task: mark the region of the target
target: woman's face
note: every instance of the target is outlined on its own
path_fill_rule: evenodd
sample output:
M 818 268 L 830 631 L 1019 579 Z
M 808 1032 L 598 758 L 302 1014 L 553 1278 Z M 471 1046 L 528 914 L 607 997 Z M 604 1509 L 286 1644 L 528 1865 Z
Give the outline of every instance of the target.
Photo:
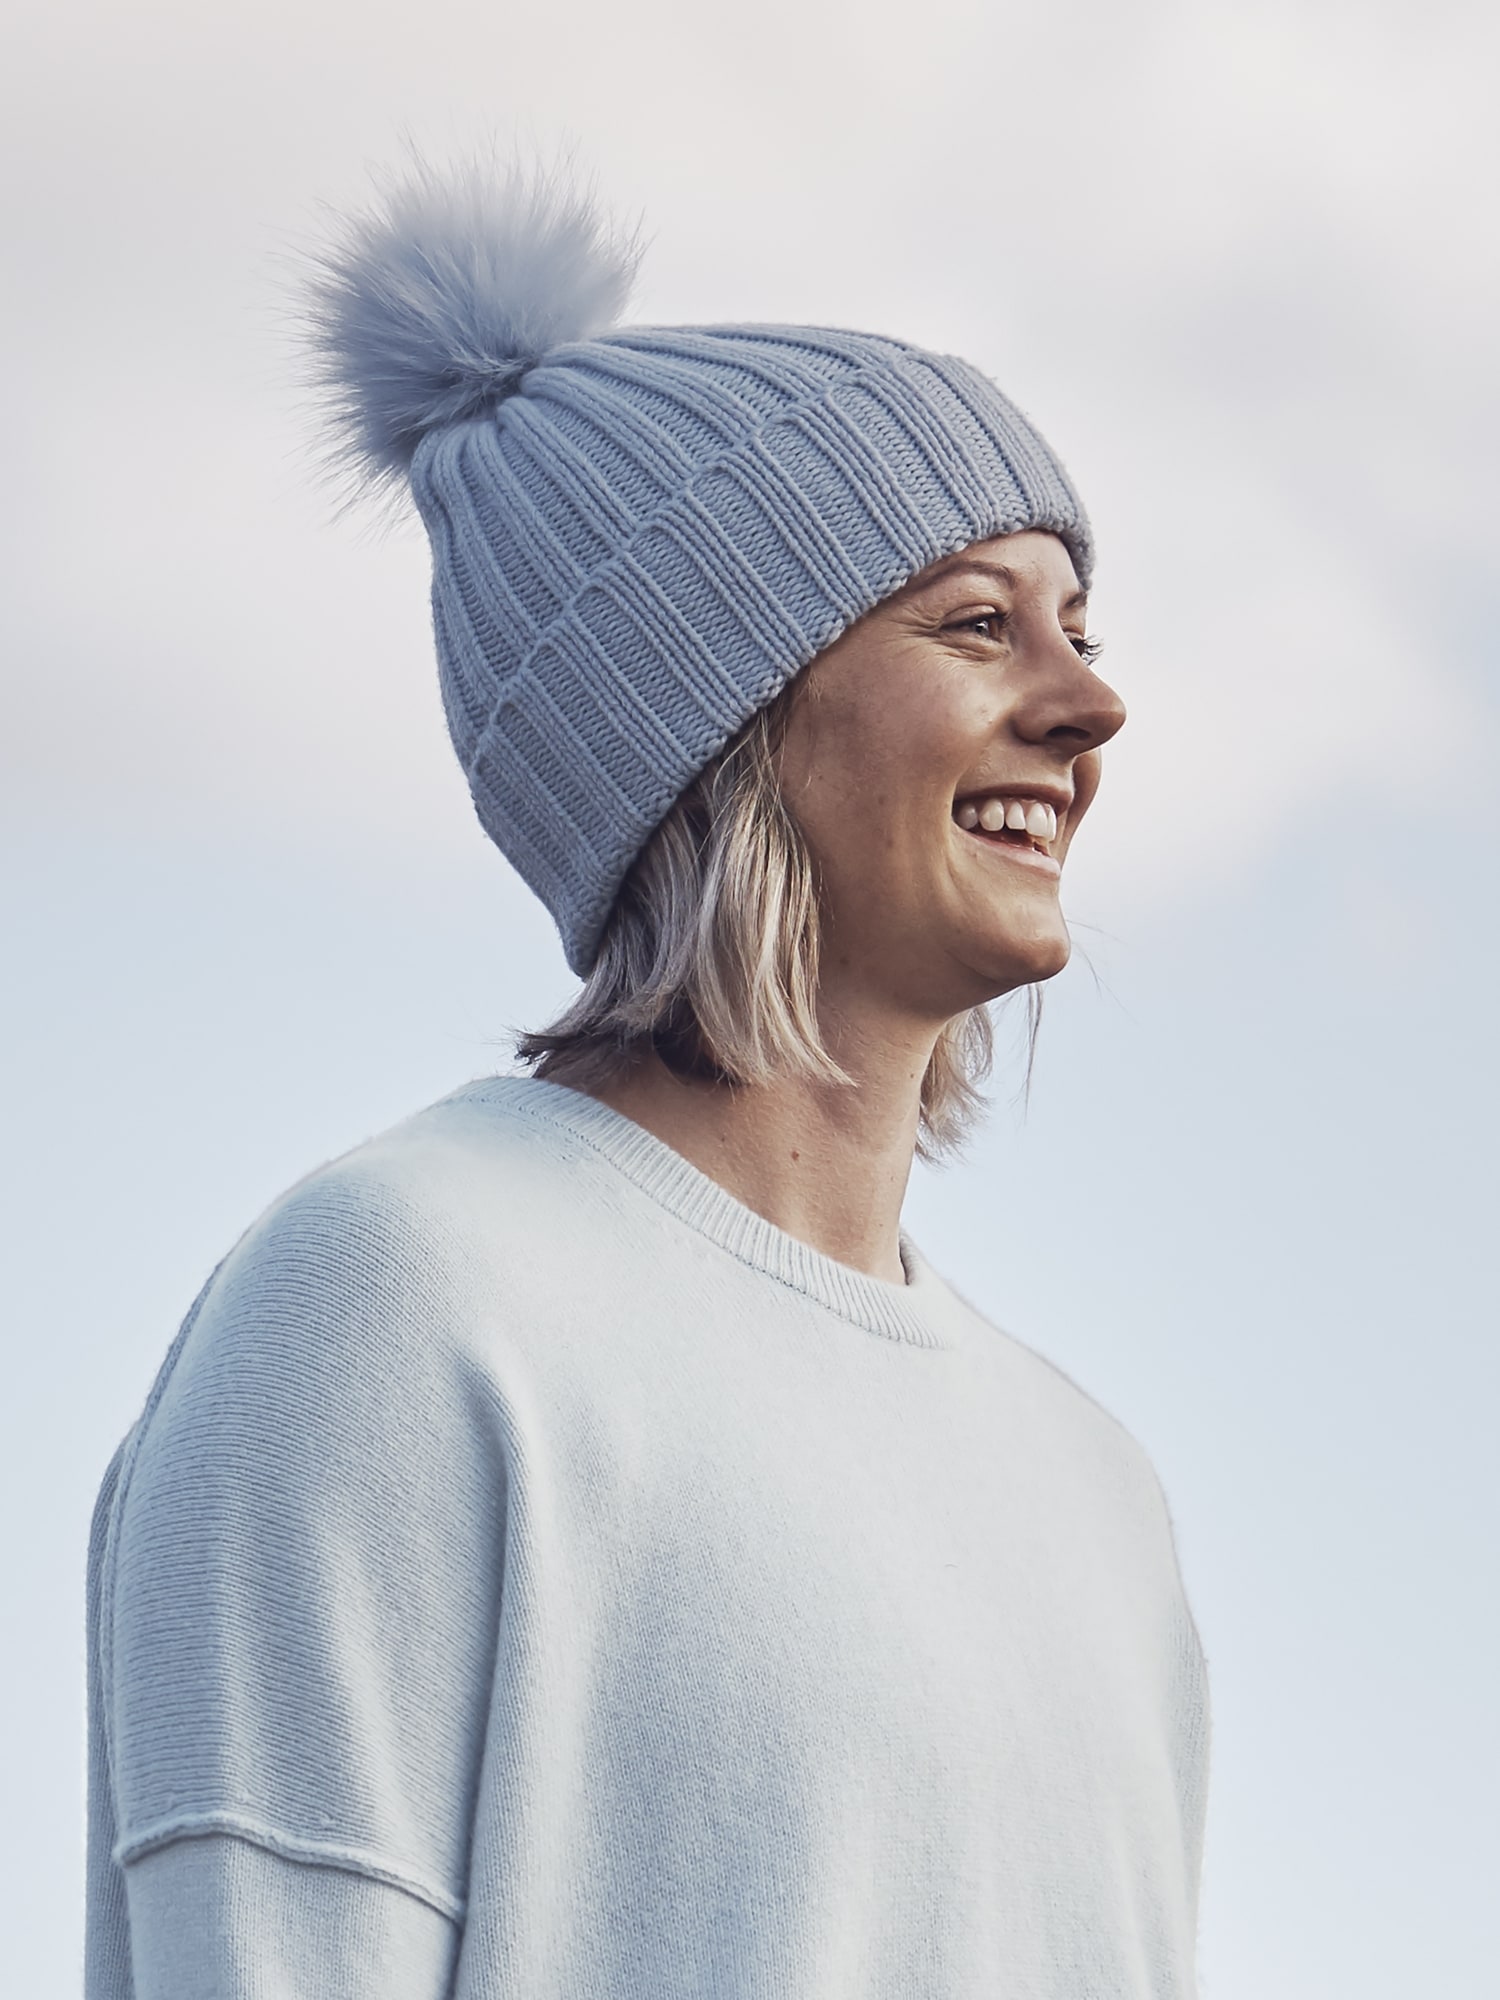
M 977 543 L 933 565 L 855 624 L 811 664 L 789 718 L 782 767 L 783 793 L 819 864 L 827 922 L 823 978 L 831 998 L 876 992 L 917 1018 L 937 1021 L 1063 968 L 1071 948 L 1059 901 L 1059 869 L 1099 783 L 1099 747 L 1123 725 L 1124 704 L 1091 667 L 1083 597 L 1065 545 L 1051 533 L 1030 531 Z

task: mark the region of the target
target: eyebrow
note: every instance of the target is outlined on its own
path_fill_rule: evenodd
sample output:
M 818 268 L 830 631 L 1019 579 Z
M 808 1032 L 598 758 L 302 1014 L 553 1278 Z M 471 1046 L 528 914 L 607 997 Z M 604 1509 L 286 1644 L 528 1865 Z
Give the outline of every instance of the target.
M 952 576 L 967 572 L 982 575 L 1009 588 L 1016 588 L 1017 580 L 1014 572 L 1001 563 L 965 557 L 939 568 L 920 582 L 914 579 L 907 589 L 925 589 Z M 1089 594 L 1081 588 L 1074 591 L 1059 608 L 1064 612 L 1086 607 Z

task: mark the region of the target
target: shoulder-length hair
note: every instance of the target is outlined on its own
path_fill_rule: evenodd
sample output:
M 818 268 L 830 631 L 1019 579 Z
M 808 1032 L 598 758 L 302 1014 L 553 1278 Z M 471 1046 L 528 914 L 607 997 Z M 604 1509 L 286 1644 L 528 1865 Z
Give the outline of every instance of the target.
M 551 1025 L 520 1037 L 517 1055 L 540 1078 L 585 1089 L 629 1069 L 650 1049 L 678 1075 L 744 1086 L 794 1074 L 834 1086 L 854 1084 L 823 1043 L 816 1011 L 822 916 L 814 858 L 779 789 L 779 763 L 787 720 L 805 685 L 801 676 L 752 718 L 677 800 L 631 868 L 613 908 L 597 957 L 578 996 Z M 957 1148 L 977 1120 L 993 1058 L 993 1028 L 988 1009 L 979 1005 L 948 1022 L 939 1036 L 921 1085 L 918 1155 L 932 1160 Z M 1031 988 L 1028 1015 L 1033 1042 L 1041 997 Z

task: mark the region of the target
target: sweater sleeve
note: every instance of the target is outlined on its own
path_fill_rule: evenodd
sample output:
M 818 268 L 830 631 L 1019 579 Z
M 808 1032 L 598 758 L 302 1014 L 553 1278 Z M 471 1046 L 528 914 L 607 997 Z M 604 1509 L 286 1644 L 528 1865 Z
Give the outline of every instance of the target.
M 121 1470 L 105 1558 L 99 1649 L 116 1867 L 123 1871 L 136 2000 L 358 1994 L 365 2000 L 438 2000 L 446 1992 L 463 1923 L 471 1830 L 485 1746 L 504 1566 L 506 1480 L 492 1401 L 470 1360 L 473 1305 L 464 1295 L 460 1251 L 391 1192 L 331 1171 L 290 1195 L 227 1259 L 158 1383 Z
M 416 1898 L 356 1873 L 289 1861 L 252 1842 L 227 1834 L 208 1834 L 173 1842 L 136 1860 L 126 1872 L 133 1990 L 136 2000 L 373 2000 L 444 2000 L 452 1992 L 460 1935 L 457 1925 Z

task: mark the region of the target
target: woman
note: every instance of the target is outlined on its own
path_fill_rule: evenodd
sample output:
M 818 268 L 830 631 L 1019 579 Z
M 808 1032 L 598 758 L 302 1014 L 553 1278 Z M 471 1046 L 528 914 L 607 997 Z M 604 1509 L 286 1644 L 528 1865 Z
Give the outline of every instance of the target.
M 313 330 L 345 444 L 370 479 L 407 482 L 432 539 L 434 628 L 448 720 L 483 824 L 552 911 L 584 989 L 561 1021 L 522 1043 L 533 1076 L 483 1079 L 302 1180 L 253 1225 L 206 1285 L 103 1486 L 91 1552 L 90 1996 L 280 1996 L 937 2000 L 1191 1994 L 1206 1756 L 1205 1675 L 1158 1484 L 1140 1448 L 1085 1395 L 948 1289 L 898 1228 L 913 1150 L 950 1146 L 970 1119 L 988 1050 L 986 1002 L 1056 973 L 1069 955 L 1057 878 L 1124 710 L 1095 670 L 1084 618 L 1093 552 L 1082 504 L 1040 435 L 974 368 L 879 337 L 804 327 L 619 328 L 633 261 L 574 195 L 476 170 L 445 181 L 423 171 L 349 226 L 319 268 Z

